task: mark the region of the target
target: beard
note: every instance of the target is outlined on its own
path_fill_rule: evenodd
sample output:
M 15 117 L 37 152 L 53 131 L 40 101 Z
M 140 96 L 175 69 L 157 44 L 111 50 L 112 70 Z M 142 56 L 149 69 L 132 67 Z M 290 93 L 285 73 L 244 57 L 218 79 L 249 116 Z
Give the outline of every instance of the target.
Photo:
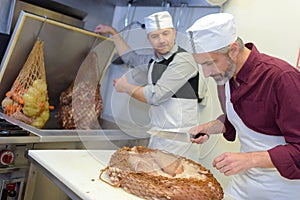
M 226 70 L 224 74 L 218 73 L 220 74 L 217 74 L 211 75 L 212 79 L 213 77 L 217 85 L 223 85 L 229 80 L 232 78 L 236 69 L 236 64 L 232 61 L 233 60 L 228 57 L 230 56 L 227 56 L 228 69 Z

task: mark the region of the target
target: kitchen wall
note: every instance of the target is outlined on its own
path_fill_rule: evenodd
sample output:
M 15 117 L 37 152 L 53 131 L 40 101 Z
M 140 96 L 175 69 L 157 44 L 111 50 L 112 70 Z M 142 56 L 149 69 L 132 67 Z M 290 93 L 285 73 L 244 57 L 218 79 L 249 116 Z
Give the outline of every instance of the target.
M 300 14 L 299 10 L 300 6 L 300 1 L 292 0 L 281 1 L 263 0 L 245 0 L 241 1 L 235 0 L 231 0 L 226 3 L 222 9 L 223 12 L 231 13 L 236 17 L 238 32 L 239 36 L 246 42 L 254 42 L 260 51 L 266 53 L 282 58 L 295 66 L 300 45 L 300 28 L 299 24 Z M 123 118 L 131 120 L 143 125 L 145 119 L 149 120 L 147 114 L 147 107 L 141 103 L 131 99 L 126 95 L 122 94 L 112 93 L 104 96 L 111 98 L 110 105 L 105 108 L 106 114 L 112 113 L 114 118 Z M 221 135 L 212 137 L 207 143 L 199 146 L 200 157 L 199 158 L 200 163 L 211 170 L 224 188 L 227 184 L 230 178 L 221 174 L 212 167 L 212 162 L 215 157 L 223 152 L 234 151 L 239 151 L 239 141 L 233 143 L 225 141 Z M 199 121 L 202 123 L 213 119 L 217 116 L 222 113 L 217 99 L 215 81 L 208 79 L 208 91 L 205 106 L 200 106 L 201 111 Z M 143 23 L 143 17 L 154 12 L 164 9 L 157 7 L 137 8 L 128 16 L 128 8 L 124 7 L 116 7 L 114 15 L 113 26 L 120 30 L 124 29 L 125 18 L 128 17 L 133 21 L 137 20 Z M 198 18 L 210 12 L 218 12 L 217 10 L 209 11 L 197 8 L 189 8 L 184 15 L 184 26 L 179 27 L 179 31 L 183 32 Z M 120 77 L 127 69 L 119 65 L 112 65 L 104 82 L 108 83 L 112 83 L 113 78 Z M 139 41 L 145 41 L 146 38 L 138 34 L 134 34 L 134 38 L 125 34 L 129 43 L 139 45 Z M 179 8 L 174 8 L 169 11 L 174 14 L 175 25 L 178 18 Z M 137 25 L 132 28 L 139 28 Z M 129 109 L 120 109 L 125 107 Z M 105 92 L 112 91 L 110 89 Z
M 300 27 L 299 23 L 300 15 L 300 0 L 294 0 L 276 1 L 272 0 L 228 0 L 223 9 L 223 12 L 228 12 L 234 15 L 237 19 L 238 33 L 246 42 L 249 41 L 255 42 L 260 51 L 282 58 L 295 66 L 300 46 Z M 103 7 L 105 1 L 95 0 L 85 0 L 84 4 L 78 0 L 54 0 L 58 2 L 73 6 L 84 11 L 88 12 L 85 29 L 94 30 L 94 27 L 99 23 L 111 23 L 110 17 L 106 17 L 112 15 L 113 11 L 112 5 L 106 4 L 105 10 Z M 188 17 L 182 17 L 185 19 L 181 21 L 182 31 L 189 23 L 185 21 L 188 20 Z M 195 15 L 199 14 L 196 8 L 193 12 L 188 15 Z M 179 14 L 179 9 L 177 9 L 177 13 L 174 13 L 176 18 Z M 125 21 L 120 19 L 119 24 Z M 144 13 L 147 14 L 148 10 Z M 124 7 L 126 11 L 128 9 Z
M 300 46 L 300 4 L 300 0 L 286 0 L 282 1 L 266 0 L 230 0 L 224 7 L 224 11 L 233 14 L 236 18 L 238 33 L 245 42 L 254 42 L 260 51 L 271 55 L 279 57 L 287 61 L 295 67 Z

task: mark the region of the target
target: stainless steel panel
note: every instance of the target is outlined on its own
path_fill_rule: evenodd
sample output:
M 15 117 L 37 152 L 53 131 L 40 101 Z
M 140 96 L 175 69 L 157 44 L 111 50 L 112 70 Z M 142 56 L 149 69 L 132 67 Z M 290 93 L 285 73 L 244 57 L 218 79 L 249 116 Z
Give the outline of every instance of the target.
M 149 140 L 149 134 L 145 132 L 148 130 L 133 130 L 132 128 L 123 126 L 121 131 L 118 127 L 112 127 L 115 129 L 106 129 L 111 127 L 106 125 L 107 121 L 103 120 L 99 123 L 103 129 L 95 130 L 70 130 L 48 129 L 38 129 L 8 116 L 0 112 L 0 118 L 5 119 L 11 123 L 16 125 L 35 134 L 38 138 L 36 142 L 60 142 L 71 141 L 75 142 L 77 141 L 81 141 L 87 149 L 99 149 L 104 148 L 105 143 L 109 146 L 119 143 L 123 144 L 116 146 L 133 145 L 146 145 Z M 16 143 L 17 142 L 14 138 L 12 142 Z
M 88 30 L 93 31 L 98 24 L 101 23 L 108 24 L 112 24 L 113 18 L 114 16 L 115 6 L 108 2 L 107 2 L 96 0 L 52 0 L 52 2 L 56 2 L 62 5 L 64 5 L 84 12 L 87 13 L 86 17 L 84 18 L 85 26 L 84 24 L 84 29 Z M 29 1 L 42 2 L 39 0 L 31 0 Z
M 19 15 L 21 12 L 22 11 L 44 17 L 44 16 L 50 19 L 54 20 L 80 28 L 83 28 L 84 24 L 84 21 L 81 19 L 76 18 L 72 16 L 67 15 L 62 12 L 57 12 L 53 10 L 51 10 L 52 7 L 48 8 L 50 9 L 45 8 L 35 5 L 25 2 L 21 1 L 17 1 L 15 6 L 13 19 L 12 20 L 12 27 L 14 27 L 18 19 Z
M 13 17 L 16 0 L 0 0 L 0 33 L 4 33 L 9 34 L 11 29 L 11 25 Z
M 9 90 L 24 64 L 37 38 L 39 38 L 44 41 L 44 55 L 49 98 L 50 104 L 55 106 L 58 105 L 60 93 L 66 89 L 72 83 L 76 76 L 79 68 L 86 56 L 93 47 L 97 46 L 96 51 L 99 61 L 99 68 L 101 72 L 110 62 L 111 56 L 114 50 L 114 45 L 112 41 L 102 36 L 77 28 L 31 14 L 22 12 L 20 16 L 16 27 L 10 41 L 6 52 L 1 64 L 0 83 L 1 88 L 0 93 L 0 101 L 5 97 L 5 92 Z M 100 49 L 98 44 L 100 44 Z
M 68 87 L 75 78 L 78 70 L 85 57 L 93 47 L 101 43 L 101 48 L 99 48 L 97 53 L 100 61 L 100 68 L 105 67 L 110 60 L 114 47 L 113 42 L 104 37 L 98 35 L 94 33 L 90 32 L 70 26 L 30 14 L 22 12 L 19 18 L 19 20 L 9 44 L 1 65 L 0 82 L 1 89 L 0 94 L 1 101 L 5 97 L 5 92 L 9 90 L 26 60 L 37 38 L 39 38 L 44 41 L 44 56 L 50 104 L 57 105 L 59 100 L 60 93 Z
M 84 19 L 87 15 L 87 13 L 82 10 L 82 7 L 79 7 L 78 9 L 73 6 L 69 6 L 55 1 L 53 0 L 42 1 L 40 0 L 21 0 L 19 1 L 25 2 L 44 8 L 54 11 L 58 13 L 72 17 L 77 19 L 84 20 Z M 74 0 L 71 1 L 74 2 Z
M 34 15 L 22 12 L 20 16 L 1 65 L 0 80 L 0 101 L 4 98 L 6 91 L 10 90 L 11 86 L 18 75 L 30 52 L 37 38 L 39 38 L 44 41 L 44 49 L 45 65 L 49 100 L 51 105 L 57 106 L 59 102 L 59 97 L 61 92 L 68 88 L 75 78 L 82 62 L 91 49 L 97 53 L 100 72 L 105 73 L 105 70 L 110 63 L 114 50 L 114 43 L 109 39 L 90 32 L 50 20 Z M 102 119 L 100 126 L 105 126 L 109 128 L 114 128 L 114 130 L 89 130 L 85 131 L 77 130 L 59 130 L 54 122 L 54 117 L 55 111 L 52 111 L 49 121 L 43 129 L 38 129 L 7 116 L 0 112 L 0 117 L 31 132 L 38 136 L 41 142 L 70 141 L 76 141 L 80 140 L 84 142 L 86 146 L 97 146 L 97 141 L 120 141 L 129 140 L 134 141 L 138 139 L 143 140 L 147 140 L 150 136 L 144 132 L 137 132 L 128 128 L 128 130 L 122 131 Z

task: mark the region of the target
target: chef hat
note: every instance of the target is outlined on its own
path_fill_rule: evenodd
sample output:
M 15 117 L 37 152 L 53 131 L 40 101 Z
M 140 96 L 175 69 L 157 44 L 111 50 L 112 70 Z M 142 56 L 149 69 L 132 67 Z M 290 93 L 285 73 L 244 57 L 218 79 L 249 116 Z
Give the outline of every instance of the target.
M 190 38 L 194 52 L 194 53 L 198 53 L 211 52 L 222 48 L 227 46 L 237 40 L 236 27 L 234 18 L 231 14 L 225 13 L 218 13 L 214 14 L 207 15 L 197 20 L 191 27 L 187 29 L 186 33 L 187 32 Z
M 169 12 L 165 11 L 161 11 L 163 12 L 157 12 L 149 16 L 144 18 L 145 24 L 146 29 L 147 33 L 157 30 L 167 28 L 174 28 L 172 20 L 172 18 Z

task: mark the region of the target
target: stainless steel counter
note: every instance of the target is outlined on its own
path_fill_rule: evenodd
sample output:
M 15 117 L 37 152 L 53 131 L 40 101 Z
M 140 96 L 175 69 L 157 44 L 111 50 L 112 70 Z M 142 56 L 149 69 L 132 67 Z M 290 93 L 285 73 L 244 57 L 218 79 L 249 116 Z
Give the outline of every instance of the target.
M 89 144 L 94 143 L 95 145 L 99 142 L 108 141 L 139 141 L 145 140 L 144 144 L 146 144 L 149 138 L 149 134 L 145 132 L 147 130 L 142 131 L 130 130 L 129 128 L 125 130 L 121 130 L 115 127 L 112 122 L 109 122 L 103 119 L 101 124 L 104 129 L 100 130 L 80 130 L 46 129 L 38 129 L 22 122 L 6 115 L 0 112 L 0 118 L 4 119 L 11 123 L 20 127 L 32 133 L 32 136 L 16 137 L 2 137 L 0 143 L 0 144 L 11 143 L 29 143 L 52 142 L 76 142 L 80 141 L 84 143 Z M 109 129 L 113 127 L 115 129 Z
M 1 137 L 0 142 L 0 144 L 9 144 L 13 143 L 16 144 L 33 143 L 38 143 L 40 139 L 38 138 L 40 137 L 34 136 L 19 136 L 17 137 Z
M 16 153 L 11 149 L 11 151 L 15 153 L 15 155 L 19 154 L 27 157 L 28 151 L 51 152 L 60 149 L 69 149 L 62 152 L 73 151 L 81 151 L 85 152 L 100 151 L 112 151 L 124 146 L 134 146 L 141 145 L 146 146 L 148 143 L 149 135 L 145 132 L 127 129 L 128 130 L 122 129 L 124 130 L 117 129 L 116 125 L 103 119 L 101 125 L 107 128 L 113 128 L 115 129 L 92 130 L 75 130 L 37 129 L 13 118 L 6 116 L 0 112 L 0 118 L 4 118 L 11 123 L 32 133 L 30 136 L 2 137 L 0 139 L 0 143 L 4 146 L 16 146 L 32 145 L 22 152 Z M 53 184 L 48 178 L 52 180 L 55 178 L 49 171 L 47 175 L 45 170 L 39 171 L 32 165 L 29 170 L 28 175 L 25 191 L 25 195 L 24 199 L 43 199 L 48 200 L 57 199 L 64 200 L 67 198 L 66 194 L 71 196 L 72 198 L 77 199 L 69 189 L 59 180 L 55 180 Z M 79 166 L 79 169 L 85 171 L 91 169 L 81 169 L 82 163 L 74 165 L 70 162 L 70 156 L 64 157 L 64 154 L 52 156 L 53 159 L 57 156 L 57 161 L 63 159 L 62 163 L 66 166 L 70 164 L 69 168 L 74 168 L 74 166 Z M 49 190 L 57 191 L 54 194 L 44 195 Z M 20 166 L 16 166 L 15 169 L 20 171 Z M 81 162 L 80 159 L 74 158 L 75 161 Z M 42 169 L 43 167 L 38 164 L 35 165 Z M 79 173 L 73 176 L 76 177 L 82 173 L 78 172 Z M 9 170 L 13 169 L 11 166 Z M 61 192 L 62 189 L 65 193 Z

